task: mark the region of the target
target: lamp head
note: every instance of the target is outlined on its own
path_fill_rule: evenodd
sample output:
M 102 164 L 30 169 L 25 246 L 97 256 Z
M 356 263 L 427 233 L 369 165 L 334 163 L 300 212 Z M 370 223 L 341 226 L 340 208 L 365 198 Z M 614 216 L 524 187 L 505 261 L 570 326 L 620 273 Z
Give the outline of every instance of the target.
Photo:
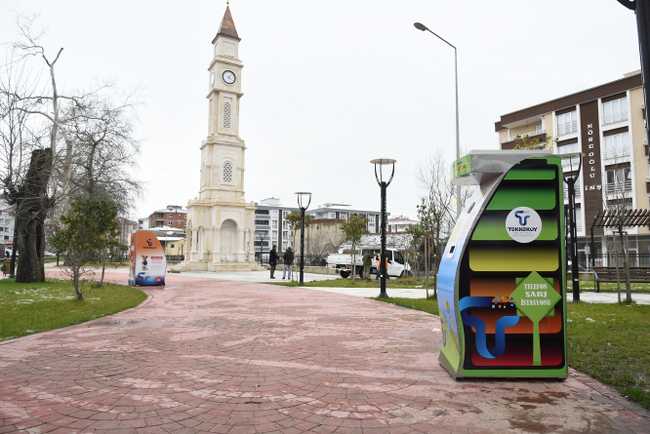
M 379 184 L 385 183 L 387 186 L 392 180 L 394 175 L 396 159 L 380 158 L 371 160 L 370 163 L 374 165 L 376 179 Z M 390 175 L 388 175 L 388 170 L 390 170 Z
M 311 202 L 311 198 L 312 194 L 311 192 L 296 192 L 298 206 L 302 209 L 307 209 L 309 206 Z
M 426 26 L 419 22 L 418 22 L 413 23 L 413 24 L 415 28 L 421 31 L 425 31 L 429 29 Z
M 569 176 L 575 176 L 576 179 L 579 175 L 582 163 L 582 152 L 574 152 L 572 153 L 560 154 L 562 166 L 564 172 L 569 172 Z

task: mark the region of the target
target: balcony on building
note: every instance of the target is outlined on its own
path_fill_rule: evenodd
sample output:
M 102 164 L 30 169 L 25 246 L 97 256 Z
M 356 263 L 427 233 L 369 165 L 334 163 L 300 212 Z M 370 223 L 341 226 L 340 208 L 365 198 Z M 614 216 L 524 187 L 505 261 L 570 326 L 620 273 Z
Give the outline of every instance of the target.
M 546 133 L 544 129 L 543 122 L 541 117 L 534 117 L 502 126 L 503 128 L 500 132 L 499 137 L 501 148 L 505 150 L 518 149 L 545 149 L 547 142 Z
M 612 164 L 605 167 L 605 174 L 604 185 L 607 196 L 611 198 L 617 196 L 626 197 L 631 196 L 633 188 L 631 173 L 630 162 L 624 163 Z

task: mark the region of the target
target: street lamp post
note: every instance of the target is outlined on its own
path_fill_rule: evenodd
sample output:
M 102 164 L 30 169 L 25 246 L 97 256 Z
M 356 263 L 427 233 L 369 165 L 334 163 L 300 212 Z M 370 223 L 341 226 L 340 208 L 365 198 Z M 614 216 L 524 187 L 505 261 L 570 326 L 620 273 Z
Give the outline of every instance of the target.
M 634 10 L 636 15 L 640 59 L 643 82 L 643 91 L 645 104 L 646 108 L 650 99 L 650 3 L 646 0 L 618 0 L 618 2 L 629 9 Z M 646 122 L 645 128 L 646 138 L 650 141 L 650 123 Z
M 301 219 L 300 251 L 300 262 L 299 281 L 300 285 L 304 285 L 304 244 L 305 222 L 305 211 L 309 206 L 311 202 L 311 198 L 312 194 L 309 192 L 296 192 L 297 200 L 300 211 Z
M 575 197 L 576 193 L 575 189 L 575 185 L 579 177 L 582 163 L 581 153 L 573 153 L 562 155 L 562 159 L 568 164 L 569 172 L 563 172 L 564 181 L 567 185 L 568 189 L 568 211 L 570 247 L 572 285 L 572 295 L 574 304 L 580 302 L 580 288 L 578 260 L 577 231 L 576 220 Z M 574 170 L 574 166 L 578 167 Z
M 458 74 L 457 51 L 457 47 L 448 41 L 428 28 L 428 27 L 418 21 L 413 24 L 416 29 L 423 31 L 427 31 L 439 39 L 453 49 L 454 55 L 454 70 L 455 92 L 455 117 L 456 139 L 456 160 L 460 159 L 460 144 L 459 119 Z M 460 185 L 456 185 L 456 214 L 459 215 L 461 211 L 461 189 Z
M 380 267 L 379 271 L 380 275 L 380 298 L 388 298 L 386 290 L 386 276 L 387 276 L 386 261 L 386 191 L 394 176 L 396 159 L 386 159 L 382 158 L 370 160 L 370 163 L 374 165 L 374 170 L 376 181 L 380 187 L 381 199 L 381 234 L 380 257 Z M 388 173 L 384 174 L 384 167 L 386 167 L 390 165 L 390 176 L 386 177 Z

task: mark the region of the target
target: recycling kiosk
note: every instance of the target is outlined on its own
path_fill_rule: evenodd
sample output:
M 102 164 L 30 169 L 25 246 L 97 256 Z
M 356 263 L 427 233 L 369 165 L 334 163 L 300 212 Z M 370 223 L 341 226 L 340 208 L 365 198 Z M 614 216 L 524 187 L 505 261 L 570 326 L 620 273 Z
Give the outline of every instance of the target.
M 165 286 L 166 265 L 166 258 L 164 250 L 154 231 L 140 230 L 135 232 L 131 236 L 131 241 L 129 251 L 130 267 L 128 285 L 151 286 Z
M 505 377 L 566 378 L 568 372 L 566 354 L 566 295 L 563 178 L 560 157 L 544 151 L 473 151 L 454 163 L 454 183 L 474 186 L 473 195 L 467 201 L 450 236 L 441 259 L 436 281 L 440 316 L 442 324 L 443 344 L 440 354 L 440 363 L 455 378 L 482 377 Z

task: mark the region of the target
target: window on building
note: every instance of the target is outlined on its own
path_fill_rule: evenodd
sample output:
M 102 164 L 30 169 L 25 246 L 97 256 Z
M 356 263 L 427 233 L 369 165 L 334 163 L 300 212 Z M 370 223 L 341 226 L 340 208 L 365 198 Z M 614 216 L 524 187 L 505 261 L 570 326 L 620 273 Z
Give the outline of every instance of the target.
M 269 225 L 269 221 L 267 220 L 255 220 L 255 224 L 258 225 L 267 225 L 267 226 Z
M 223 163 L 223 182 L 227 184 L 231 184 L 233 180 L 233 166 L 231 161 L 227 160 Z
M 559 142 L 557 145 L 558 154 L 567 154 L 581 152 L 581 150 L 577 140 L 574 141 L 570 143 L 563 143 Z
M 277 229 L 278 225 L 278 221 L 276 220 L 272 220 L 272 227 L 273 229 Z
M 223 112 L 223 127 L 226 128 L 231 128 L 232 124 L 232 105 L 230 101 L 230 97 L 224 101 Z
M 577 132 L 577 114 L 576 109 L 568 112 L 562 113 L 556 115 L 557 131 L 557 136 L 564 136 L 569 134 L 573 134 Z
M 628 131 L 623 131 L 614 134 L 604 135 L 603 140 L 604 156 L 605 160 L 618 160 L 629 157 L 631 154 Z
M 614 193 L 627 191 L 631 191 L 632 185 L 631 172 L 629 162 L 628 164 L 610 166 L 606 168 L 607 193 Z
M 583 215 L 581 211 L 581 205 L 582 204 L 579 203 L 575 204 L 576 214 L 576 229 L 579 233 L 584 231 L 584 220 Z
M 632 198 L 617 198 L 613 199 L 608 199 L 607 202 L 607 208 L 610 209 L 632 209 L 633 202 Z
M 603 124 L 607 125 L 627 121 L 628 117 L 628 110 L 627 97 L 624 95 L 613 99 L 607 100 L 602 102 L 603 112 Z
M 10 237 L 8 236 L 4 236 L 4 240 L 9 240 Z
M 255 210 L 255 214 L 262 215 L 267 215 L 269 214 L 269 210 Z

